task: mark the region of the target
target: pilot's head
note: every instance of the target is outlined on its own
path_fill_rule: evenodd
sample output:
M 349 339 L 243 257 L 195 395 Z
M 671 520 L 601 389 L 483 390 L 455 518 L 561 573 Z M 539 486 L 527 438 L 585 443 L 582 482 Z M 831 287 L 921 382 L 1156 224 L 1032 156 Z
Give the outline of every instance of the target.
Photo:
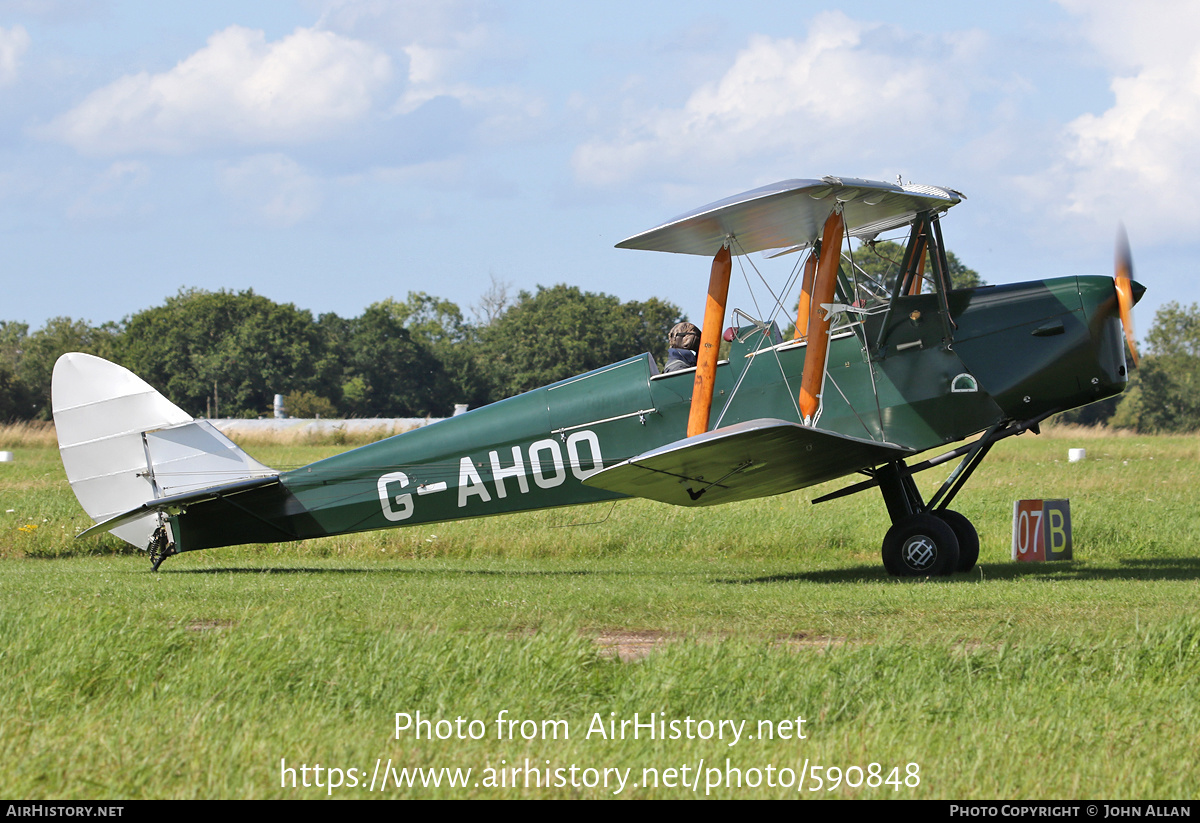
M 694 352 L 698 352 L 700 341 L 700 331 L 694 324 L 685 321 L 677 324 L 669 331 L 668 342 L 670 348 L 686 349 Z

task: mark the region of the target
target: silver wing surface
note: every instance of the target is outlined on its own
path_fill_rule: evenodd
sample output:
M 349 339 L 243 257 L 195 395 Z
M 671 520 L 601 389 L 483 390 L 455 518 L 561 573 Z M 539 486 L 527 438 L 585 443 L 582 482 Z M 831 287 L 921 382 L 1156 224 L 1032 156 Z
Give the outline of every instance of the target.
M 736 254 L 809 245 L 819 238 L 826 218 L 838 204 L 842 205 L 848 235 L 868 240 L 877 234 L 907 224 L 921 211 L 943 211 L 964 200 L 964 195 L 951 189 L 915 184 L 902 185 L 852 178 L 825 177 L 819 180 L 785 180 L 711 203 L 618 243 L 616 247 L 713 256 L 732 235 L 731 251 Z
M 705 506 L 778 494 L 821 483 L 861 469 L 909 456 L 913 451 L 897 445 L 850 437 L 777 419 L 760 419 L 736 424 L 659 447 L 585 478 L 584 484 L 616 492 L 683 506 Z

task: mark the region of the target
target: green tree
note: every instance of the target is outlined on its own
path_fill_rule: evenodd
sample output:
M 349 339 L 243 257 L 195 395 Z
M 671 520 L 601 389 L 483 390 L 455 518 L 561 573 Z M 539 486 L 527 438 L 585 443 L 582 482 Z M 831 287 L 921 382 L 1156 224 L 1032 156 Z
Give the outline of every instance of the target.
M 431 348 L 441 344 L 456 344 L 464 342 L 471 336 L 472 329 L 465 320 L 459 307 L 455 303 L 420 292 L 409 292 L 403 303 L 390 297 L 375 305 L 387 312 L 409 331 L 412 338 Z
M 289 417 L 309 419 L 318 418 L 335 418 L 339 415 L 332 401 L 308 391 L 300 391 L 287 394 L 284 398 L 284 406 L 285 412 Z
M 18 368 L 27 343 L 28 333 L 28 324 L 14 321 L 0 321 L 0 363 L 4 364 L 14 371 Z
M 0 361 L 0 424 L 32 419 L 38 411 L 39 403 L 27 386 L 19 380 L 13 369 L 6 363 Z
M 31 419 L 37 414 L 38 404 L 32 391 L 20 378 L 18 373 L 28 336 L 28 324 L 10 321 L 0 321 L 0 423 Z
M 51 419 L 51 384 L 54 365 L 61 355 L 68 352 L 83 352 L 111 359 L 117 343 L 120 328 L 110 322 L 94 328 L 85 320 L 75 320 L 68 317 L 56 317 L 47 321 L 46 326 L 22 338 L 13 374 L 32 400 L 32 416 L 46 420 Z
M 1110 421 L 1113 426 L 1135 429 L 1142 432 L 1186 432 L 1200 429 L 1200 306 L 1193 304 L 1186 308 L 1175 302 L 1169 302 L 1159 309 L 1147 338 L 1147 354 L 1143 357 Z
M 1063 412 L 1054 417 L 1054 422 L 1059 423 L 1086 426 L 1097 426 L 1109 423 L 1120 403 L 1129 396 L 1131 389 L 1127 389 L 1123 394 L 1090 403 L 1084 406 Z
M 1156 357 L 1183 357 L 1200 358 L 1200 306 L 1194 303 L 1186 308 L 1173 301 L 1160 307 L 1156 313 L 1154 322 L 1146 338 L 1148 353 Z
M 428 348 L 412 336 L 393 310 L 395 304 L 386 302 L 371 304 L 359 317 L 348 322 L 345 348 L 345 367 L 341 406 L 344 412 L 361 417 L 381 417 L 446 416 L 455 401 L 444 393 L 446 382 L 443 366 Z
M 324 334 L 309 312 L 288 304 L 279 304 L 252 292 L 210 292 L 192 289 L 167 299 L 165 305 L 141 311 L 127 319 L 119 348 L 120 361 L 190 413 L 226 416 L 256 416 L 269 413 L 275 393 L 307 391 L 326 397 L 330 383 L 338 377 L 328 373 Z
M 423 292 L 409 292 L 404 302 L 389 298 L 377 304 L 408 330 L 413 340 L 427 348 L 442 365 L 437 392 L 448 403 L 465 403 L 471 406 L 483 405 L 493 399 L 494 387 L 488 377 L 486 365 L 481 359 L 478 349 L 478 330 L 465 319 L 459 306 L 451 301 L 432 296 Z
M 660 361 L 666 356 L 666 335 L 672 326 L 683 319 L 678 307 L 655 298 L 624 303 L 614 296 L 583 291 L 577 287 L 561 284 L 549 288 L 539 287 L 536 295 L 522 290 L 516 302 L 481 332 L 481 350 L 489 362 L 494 385 L 500 397 L 520 393 L 648 351 Z

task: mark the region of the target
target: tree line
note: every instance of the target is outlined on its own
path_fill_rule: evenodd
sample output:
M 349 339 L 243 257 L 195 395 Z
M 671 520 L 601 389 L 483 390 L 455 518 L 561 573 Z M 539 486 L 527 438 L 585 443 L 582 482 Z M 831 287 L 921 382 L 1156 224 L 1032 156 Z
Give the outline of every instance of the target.
M 137 312 L 121 321 L 94 326 L 85 321 L 59 316 L 32 333 L 26 323 L 0 320 L 0 421 L 51 419 L 51 377 L 55 361 L 63 352 L 78 351 L 98 355 L 129 368 L 190 414 L 211 417 L 254 417 L 271 414 L 274 394 L 283 394 L 290 415 L 298 417 L 410 417 L 450 415 L 456 402 L 478 406 L 647 351 L 661 361 L 665 356 L 667 331 L 683 318 L 679 308 L 656 298 L 628 302 L 563 284 L 509 297 L 507 286 L 494 283 L 469 321 L 457 304 L 420 292 L 410 292 L 404 300 L 387 299 L 368 306 L 357 318 L 313 313 L 252 292 L 183 290 L 160 305 Z
M 60 316 L 32 333 L 26 323 L 0 320 L 0 422 L 51 418 L 50 389 L 54 361 L 65 351 L 85 351 L 123 364 L 194 416 L 255 417 L 270 414 L 274 394 L 285 394 L 288 413 L 296 417 L 410 417 L 450 415 L 456 402 L 476 407 L 648 351 L 661 363 L 665 359 L 667 332 L 684 317 L 677 306 L 656 298 L 629 302 L 562 284 L 510 296 L 506 286 L 494 282 L 467 317 L 457 304 L 419 291 L 372 304 L 354 319 L 310 312 L 252 292 L 187 290 L 121 321 L 96 325 Z M 1101 423 L 1150 433 L 1200 431 L 1200 305 L 1183 306 L 1172 301 L 1159 309 L 1146 339 L 1145 354 L 1122 395 L 1061 415 L 1059 420 L 1090 425 Z M 861 256 L 855 261 L 880 282 L 888 282 L 904 250 L 896 244 L 881 243 L 876 256 Z M 952 258 L 950 275 L 955 288 L 984 284 L 978 274 Z

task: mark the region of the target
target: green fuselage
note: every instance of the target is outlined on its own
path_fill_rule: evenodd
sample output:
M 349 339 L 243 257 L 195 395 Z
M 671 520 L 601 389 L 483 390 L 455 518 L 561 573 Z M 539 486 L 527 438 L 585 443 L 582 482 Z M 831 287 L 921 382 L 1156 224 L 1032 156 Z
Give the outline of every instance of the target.
M 181 551 L 250 542 L 272 542 L 599 501 L 622 496 L 581 483 L 596 471 L 684 437 L 694 382 L 693 370 L 660 375 L 649 355 L 642 355 L 285 473 L 280 485 L 193 507 L 172 520 Z M 1071 277 L 955 291 L 947 295 L 948 314 L 935 294 L 899 297 L 888 311 L 850 316 L 854 321 L 833 332 L 818 428 L 831 433 L 897 445 L 915 453 L 961 440 L 1002 420 L 1029 420 L 1050 411 L 1071 408 L 1121 392 L 1126 384 L 1124 352 L 1112 279 L 1105 277 Z M 780 342 L 776 329 L 743 328 L 717 372 L 709 429 L 766 418 L 800 422 L 797 398 L 808 346 L 799 341 Z M 846 475 L 864 467 L 847 463 Z

